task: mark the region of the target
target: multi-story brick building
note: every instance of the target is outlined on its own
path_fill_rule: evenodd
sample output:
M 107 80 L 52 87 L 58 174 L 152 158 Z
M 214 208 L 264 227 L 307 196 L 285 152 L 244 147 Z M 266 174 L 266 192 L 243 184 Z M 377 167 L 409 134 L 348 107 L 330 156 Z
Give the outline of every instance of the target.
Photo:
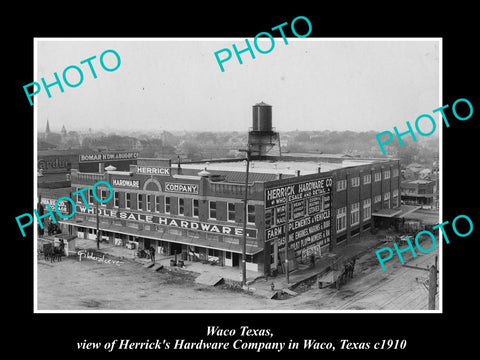
M 246 253 L 246 269 L 268 274 L 279 265 L 285 244 L 286 203 L 288 195 L 289 213 L 289 255 L 298 262 L 307 262 L 312 254 L 317 256 L 329 252 L 339 244 L 371 228 L 375 216 L 386 217 L 399 212 L 400 200 L 399 160 L 348 158 L 314 155 L 281 155 L 269 156 L 264 152 L 268 142 L 278 138 L 278 133 L 273 137 L 269 129 L 256 129 L 254 116 L 255 143 L 249 143 L 251 154 L 248 177 L 248 190 L 245 186 L 247 161 L 235 159 L 178 164 L 171 164 L 170 160 L 136 158 L 136 164 L 131 164 L 128 171 L 106 170 L 101 165 L 98 172 L 84 172 L 77 170 L 71 171 L 71 186 L 77 190 L 90 187 L 86 196 L 88 208 L 79 195 L 76 199 L 76 214 L 72 218 L 60 221 L 70 232 L 80 237 L 96 239 L 96 206 L 91 187 L 100 180 L 108 182 L 113 190 L 110 201 L 98 205 L 99 227 L 103 238 L 114 244 L 124 246 L 130 241 L 142 248 L 154 247 L 158 253 L 166 255 L 178 254 L 188 260 L 214 260 L 226 266 L 236 267 L 241 263 L 244 217 L 244 197 L 247 190 Z M 107 187 L 99 185 L 96 193 L 104 199 L 111 197 Z M 271 140 L 262 139 L 262 134 Z

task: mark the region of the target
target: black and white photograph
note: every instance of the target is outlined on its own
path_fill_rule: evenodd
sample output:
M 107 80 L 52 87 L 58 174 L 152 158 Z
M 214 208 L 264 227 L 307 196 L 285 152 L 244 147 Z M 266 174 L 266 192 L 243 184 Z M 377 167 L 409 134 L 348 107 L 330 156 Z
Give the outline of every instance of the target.
M 18 52 L 12 61 L 6 107 L 18 109 L 5 128 L 13 141 L 14 157 L 6 156 L 8 167 L 4 256 L 10 262 L 3 289 L 19 328 L 9 335 L 8 345 L 21 353 L 30 348 L 48 350 L 53 358 L 77 354 L 81 356 L 224 356 L 228 351 L 243 356 L 309 355 L 341 358 L 365 354 L 415 356 L 428 350 L 432 354 L 472 347 L 473 336 L 461 325 L 476 319 L 469 300 L 475 290 L 478 219 L 474 165 L 478 94 L 473 90 L 475 58 L 469 11 L 451 10 L 458 26 L 413 8 L 382 16 L 367 9 L 332 13 L 324 9 L 264 11 L 259 6 L 238 11 L 203 12 L 191 17 L 167 10 L 157 13 L 132 7 L 129 19 L 92 13 L 88 19 L 73 12 L 63 13 L 64 24 L 51 17 L 16 35 Z
M 172 310 L 259 311 L 440 310 L 441 297 L 436 284 L 430 285 L 430 267 L 439 268 L 438 231 L 431 228 L 439 223 L 439 132 L 435 130 L 439 115 L 431 111 L 440 107 L 441 39 L 366 39 L 266 38 L 250 41 L 234 38 L 227 40 L 189 39 L 71 39 L 36 39 L 38 75 L 43 74 L 37 97 L 37 202 L 42 215 L 54 210 L 37 229 L 37 310 Z M 221 69 L 213 53 L 235 54 Z M 410 242 L 415 247 L 396 254 L 394 244 L 403 249 Z M 431 113 L 430 118 L 416 120 L 422 113 Z M 405 118 L 414 126 L 410 133 Z M 395 135 L 394 127 L 404 134 Z

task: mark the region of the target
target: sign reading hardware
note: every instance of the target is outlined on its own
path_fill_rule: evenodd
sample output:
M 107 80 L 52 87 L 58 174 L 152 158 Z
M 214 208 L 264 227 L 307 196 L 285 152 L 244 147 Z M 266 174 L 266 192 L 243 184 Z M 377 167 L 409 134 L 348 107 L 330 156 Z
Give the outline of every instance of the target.
M 148 167 L 150 166 L 137 166 L 136 174 L 140 174 L 155 175 L 170 176 L 170 168 Z
M 127 187 L 134 188 L 138 188 L 140 187 L 140 183 L 138 180 L 124 179 L 118 179 L 114 178 L 113 180 L 112 178 L 112 185 L 114 186 Z
M 119 211 L 112 209 L 99 208 L 98 211 L 99 216 L 112 217 L 122 219 L 162 225 L 193 230 L 205 231 L 205 232 L 221 234 L 243 236 L 243 228 L 241 227 L 221 225 L 180 219 L 164 216 L 148 214 L 142 214 L 133 212 Z M 78 213 L 96 214 L 96 209 L 92 208 L 88 209 L 84 206 L 77 205 L 77 209 Z M 253 238 L 257 237 L 257 229 L 247 229 L 246 232 L 247 237 Z
M 165 192 L 185 193 L 198 194 L 198 185 L 194 184 L 171 183 L 166 182 L 165 185 Z

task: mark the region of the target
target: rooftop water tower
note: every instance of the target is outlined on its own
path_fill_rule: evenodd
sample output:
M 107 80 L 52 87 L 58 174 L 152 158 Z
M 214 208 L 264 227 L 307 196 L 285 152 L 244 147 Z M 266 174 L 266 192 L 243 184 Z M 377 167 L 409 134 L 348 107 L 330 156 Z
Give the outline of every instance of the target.
M 280 141 L 279 133 L 274 131 L 275 130 L 272 126 L 272 106 L 262 102 L 255 104 L 252 108 L 253 112 L 252 123 L 253 127 L 249 129 L 248 138 L 248 143 L 252 158 L 253 157 L 260 158 L 268 156 L 281 156 Z

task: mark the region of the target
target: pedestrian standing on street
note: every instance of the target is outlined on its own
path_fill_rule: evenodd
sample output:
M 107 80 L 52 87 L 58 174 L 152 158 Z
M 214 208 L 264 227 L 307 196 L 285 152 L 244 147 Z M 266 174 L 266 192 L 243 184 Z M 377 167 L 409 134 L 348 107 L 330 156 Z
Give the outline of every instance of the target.
M 151 259 L 154 264 L 155 264 L 155 250 L 153 246 L 150 246 L 149 250 Z

